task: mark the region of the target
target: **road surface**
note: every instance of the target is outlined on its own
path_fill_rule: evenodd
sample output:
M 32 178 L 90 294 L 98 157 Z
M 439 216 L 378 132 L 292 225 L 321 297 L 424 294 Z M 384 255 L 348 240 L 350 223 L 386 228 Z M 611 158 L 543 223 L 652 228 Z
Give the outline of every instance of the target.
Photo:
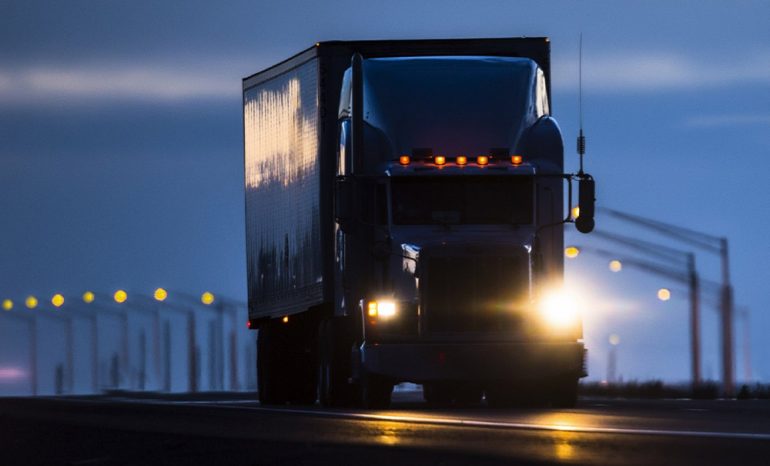
M 396 393 L 391 410 L 373 411 L 311 407 L 262 407 L 248 394 L 184 396 L 155 395 L 0 399 L 0 464 L 10 465 L 210 464 L 359 464 L 366 465 L 439 464 L 446 465 L 473 464 L 706 464 L 770 464 L 770 401 L 702 401 L 680 400 L 638 401 L 583 399 L 575 410 L 517 409 L 495 410 L 484 406 L 462 409 L 432 409 L 419 402 L 419 393 Z

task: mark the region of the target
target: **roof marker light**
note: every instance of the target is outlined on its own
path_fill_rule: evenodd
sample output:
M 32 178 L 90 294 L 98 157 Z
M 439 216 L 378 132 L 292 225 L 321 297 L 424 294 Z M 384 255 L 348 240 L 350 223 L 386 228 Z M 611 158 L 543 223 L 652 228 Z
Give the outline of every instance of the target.
M 444 165 L 446 162 L 446 158 L 445 156 L 437 155 L 436 157 L 435 155 L 434 161 L 436 165 Z
M 479 155 L 477 158 L 477 164 L 481 166 L 483 166 L 488 165 L 489 161 L 489 157 L 485 155 Z
M 513 155 L 512 154 L 511 159 L 512 164 L 517 165 L 521 164 L 523 161 L 523 159 L 521 155 Z
M 403 155 L 399 157 L 399 163 L 404 166 L 409 165 L 411 160 L 409 155 Z
M 456 161 L 457 165 L 461 165 L 462 166 L 467 164 L 467 158 L 468 157 L 460 155 L 462 156 L 457 156 Z

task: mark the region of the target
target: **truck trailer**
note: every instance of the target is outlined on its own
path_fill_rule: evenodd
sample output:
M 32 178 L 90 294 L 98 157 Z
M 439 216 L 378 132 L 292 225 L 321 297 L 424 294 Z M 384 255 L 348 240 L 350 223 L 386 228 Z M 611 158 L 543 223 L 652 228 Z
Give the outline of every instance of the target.
M 492 39 L 354 41 L 321 42 L 279 64 L 243 79 L 243 115 L 249 328 L 257 330 L 257 370 L 259 399 L 262 404 L 313 403 L 318 399 L 326 407 L 359 404 L 367 408 L 387 408 L 394 385 L 403 382 L 422 384 L 426 402 L 439 404 L 487 403 L 493 407 L 540 400 L 562 407 L 576 404 L 578 379 L 586 375 L 582 323 L 570 299 L 562 292 L 565 224 L 572 223 L 584 234 L 593 229 L 594 179 L 581 168 L 577 174 L 564 173 L 563 135 L 551 115 L 550 46 L 548 38 L 500 38 Z M 578 191 L 579 216 L 570 209 L 574 190 Z

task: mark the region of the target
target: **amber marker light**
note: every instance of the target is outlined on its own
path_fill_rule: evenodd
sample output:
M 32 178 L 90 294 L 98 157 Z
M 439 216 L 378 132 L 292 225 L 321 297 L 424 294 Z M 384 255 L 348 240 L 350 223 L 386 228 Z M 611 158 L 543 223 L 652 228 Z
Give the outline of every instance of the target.
M 410 164 L 411 161 L 410 156 L 406 155 L 403 155 L 399 157 L 399 162 L 400 164 L 405 166 Z
M 34 296 L 28 296 L 25 301 L 25 304 L 28 309 L 34 309 L 38 306 L 38 301 L 36 297 Z
M 54 306 L 58 308 L 62 306 L 63 305 L 65 300 L 62 294 L 56 294 L 52 297 L 51 302 Z
M 367 311 L 368 315 L 372 317 L 377 316 L 377 302 L 373 301 L 369 301 L 367 305 Z
M 160 302 L 164 301 L 168 296 L 168 294 L 166 290 L 162 288 L 157 288 L 154 292 L 154 299 Z
M 13 309 L 13 305 L 14 305 L 13 301 L 9 299 L 5 299 L 2 303 L 2 306 L 5 311 L 9 311 Z
M 489 161 L 489 157 L 484 155 L 481 155 L 477 157 L 477 164 L 481 166 L 485 166 L 488 165 Z
M 521 155 L 513 155 L 512 154 L 511 159 L 512 164 L 517 165 L 521 164 L 523 161 L 523 159 Z
M 95 297 L 94 293 L 90 291 L 87 291 L 83 293 L 82 298 L 84 302 L 88 304 L 92 303 L 95 299 Z
M 465 156 L 457 156 L 456 161 L 457 165 L 461 165 L 462 166 L 467 164 L 467 157 Z
M 208 305 L 212 304 L 215 300 L 215 296 L 210 292 L 204 292 L 201 296 L 201 301 L 203 304 Z
M 565 250 L 565 256 L 568 258 L 572 259 L 577 257 L 580 253 L 580 251 L 578 247 L 572 246 L 568 246 Z
M 444 165 L 446 162 L 446 158 L 445 156 L 437 155 L 436 157 L 435 155 L 434 161 L 436 165 Z

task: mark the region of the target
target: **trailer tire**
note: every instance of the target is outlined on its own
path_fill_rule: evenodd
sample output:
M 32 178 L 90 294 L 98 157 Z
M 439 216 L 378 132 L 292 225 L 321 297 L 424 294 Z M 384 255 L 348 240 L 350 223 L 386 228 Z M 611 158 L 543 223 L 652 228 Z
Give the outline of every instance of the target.
M 579 378 L 575 377 L 563 377 L 551 380 L 549 382 L 551 388 L 550 401 L 552 407 L 566 409 L 573 408 L 576 406 L 578 399 Z
M 360 391 L 361 404 L 364 409 L 387 409 L 390 405 L 393 388 L 393 383 L 384 377 L 368 373 L 364 373 L 361 378 Z
M 281 339 L 274 328 L 270 324 L 262 326 L 259 330 L 257 341 L 257 362 L 258 396 L 261 404 L 269 405 L 284 404 L 288 401 L 287 394 L 287 376 L 285 368 L 285 362 L 282 357 L 285 353 Z
M 330 318 L 322 321 L 319 326 L 318 351 L 319 355 L 318 362 L 318 398 L 323 406 L 332 407 L 339 407 L 350 406 L 352 399 L 352 389 L 348 381 L 350 374 L 350 336 L 346 326 L 347 321 L 342 318 Z

